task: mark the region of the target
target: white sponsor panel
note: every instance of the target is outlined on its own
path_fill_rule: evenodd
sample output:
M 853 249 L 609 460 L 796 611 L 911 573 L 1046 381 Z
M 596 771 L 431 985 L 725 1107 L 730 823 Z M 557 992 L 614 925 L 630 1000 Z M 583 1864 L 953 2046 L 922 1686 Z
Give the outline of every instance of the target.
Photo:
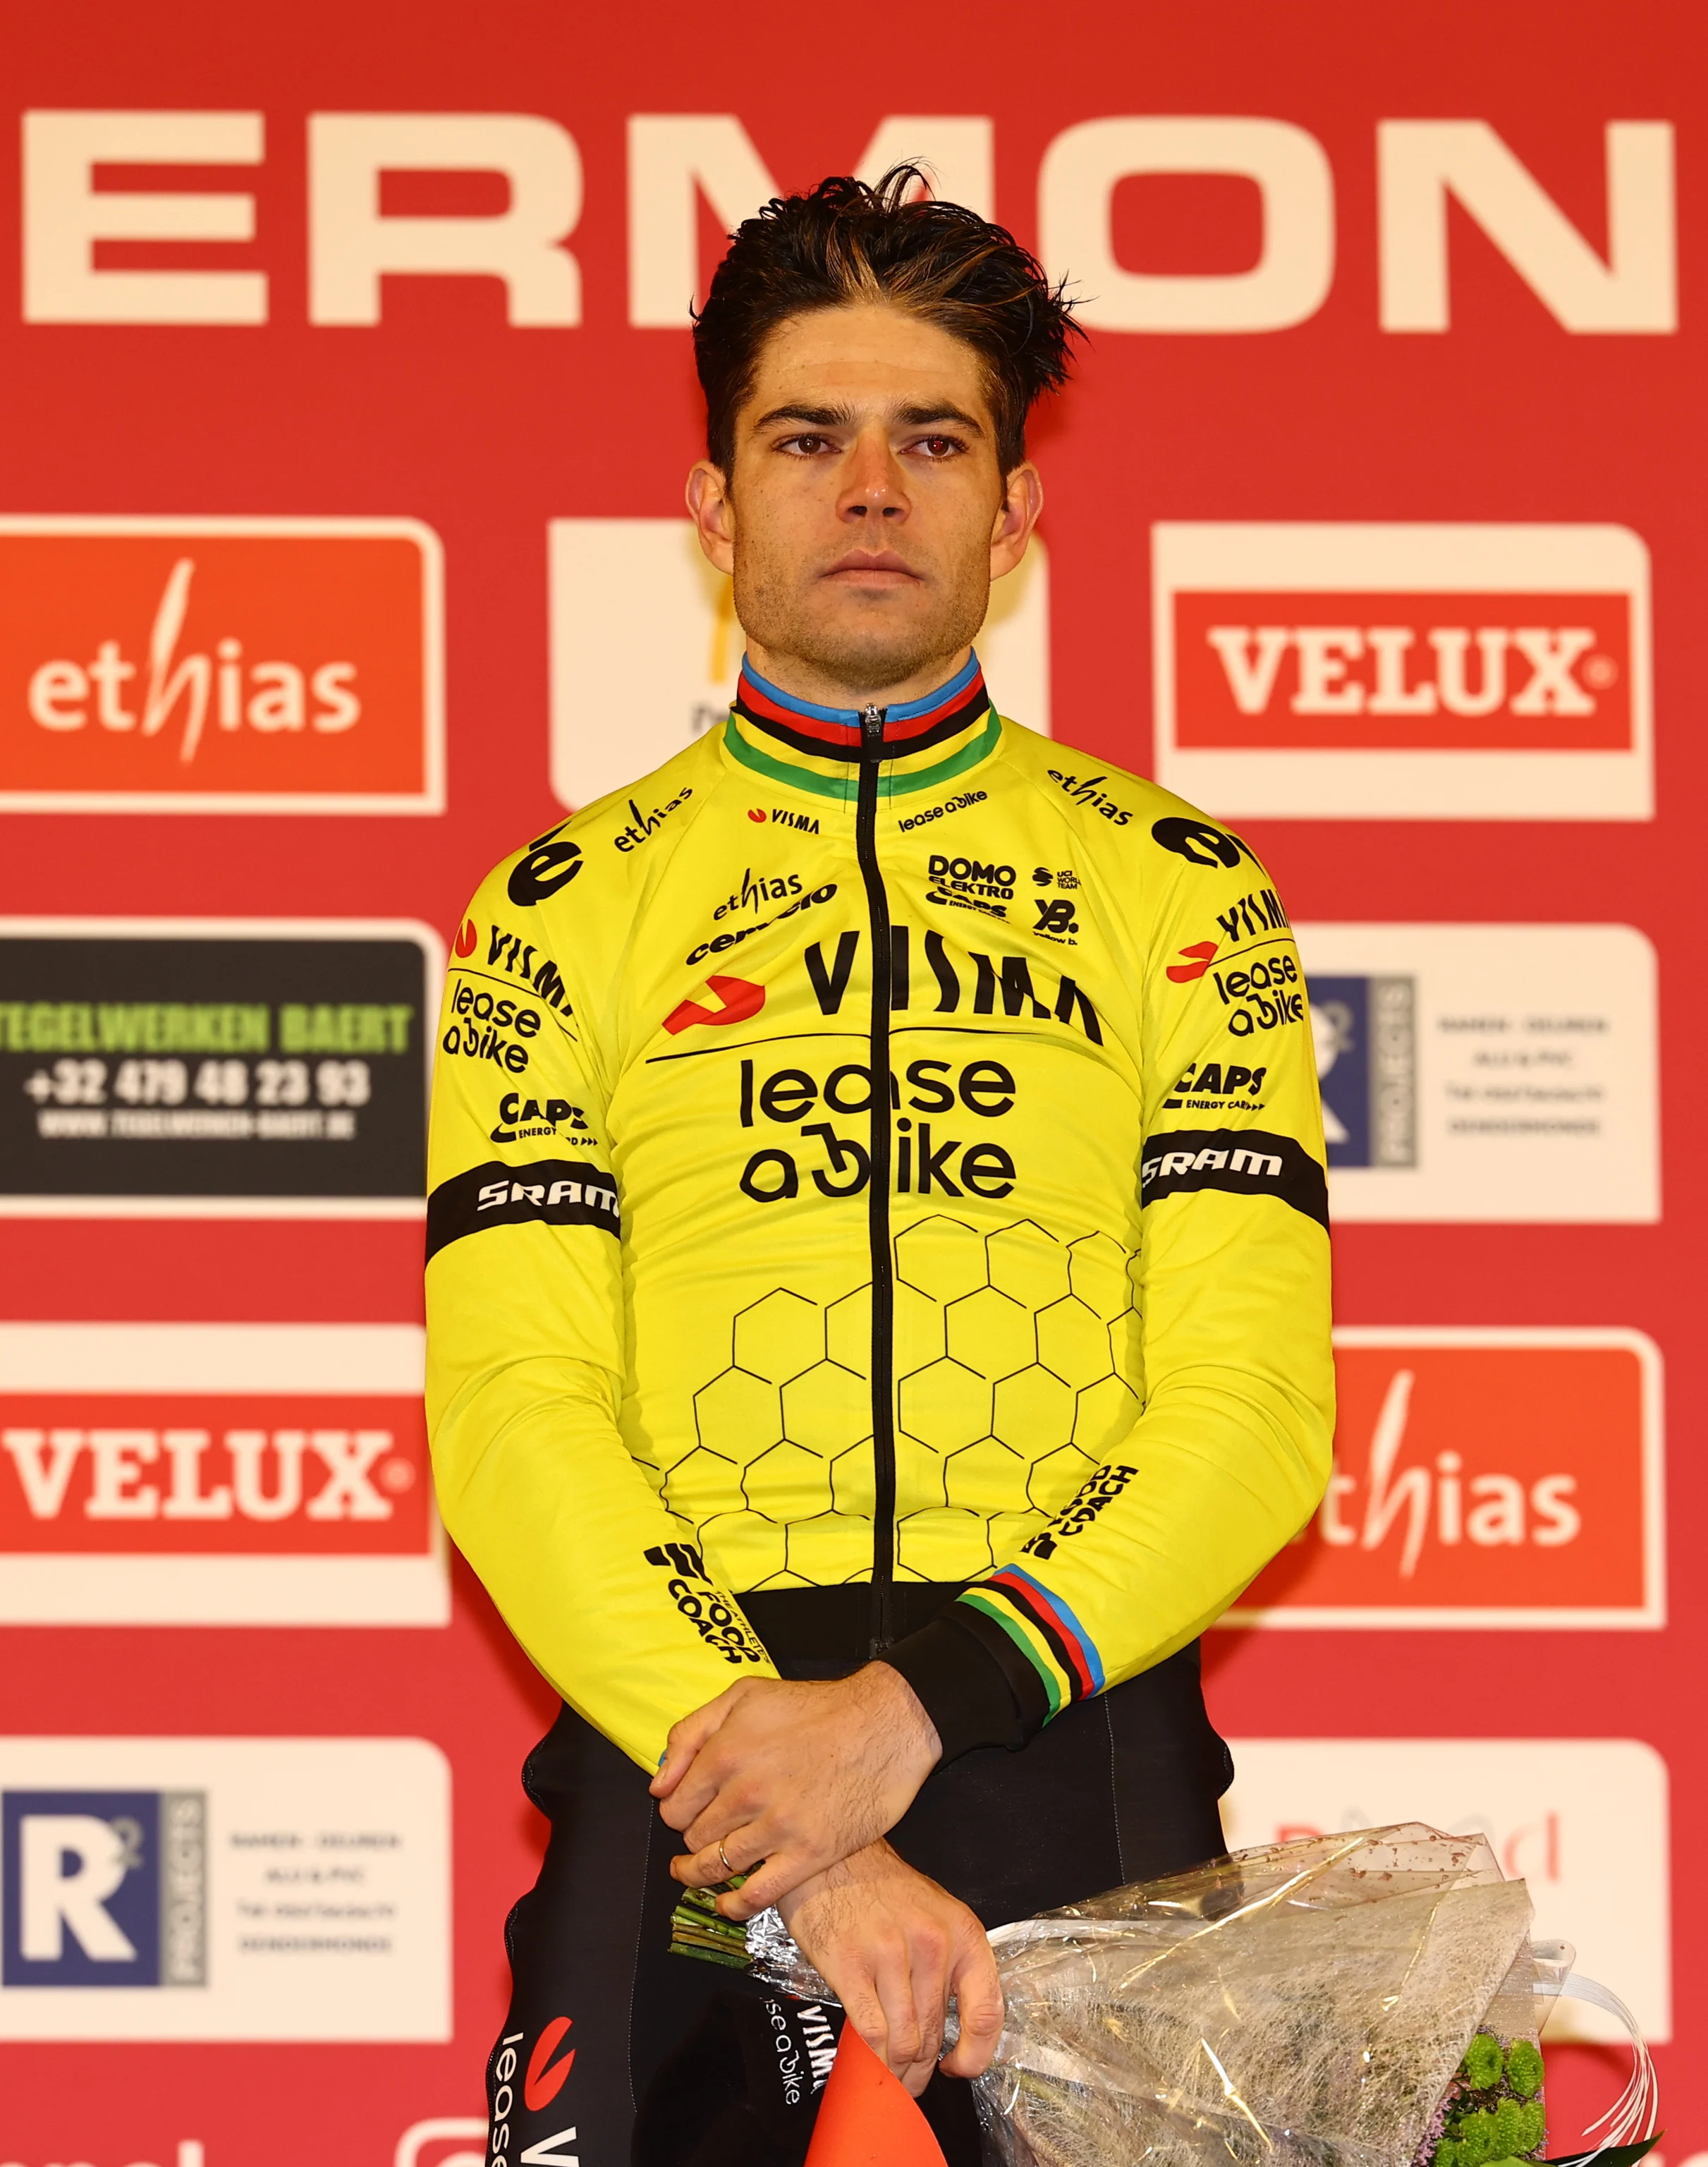
M 438 1747 L 419 1738 L 0 1738 L 0 2039 L 37 2040 L 431 2041 L 451 2037 L 450 1769 Z
M 677 518 L 563 518 L 549 522 L 552 785 L 563 803 L 578 807 L 637 781 L 723 720 L 734 691 L 745 643 L 734 612 L 732 582 L 706 563 L 690 522 Z M 1021 567 L 992 587 L 990 612 L 976 644 L 993 699 L 1002 713 L 1045 734 L 1050 731 L 1049 565 L 1044 544 L 1035 538 Z
M 1155 753 L 1157 779 L 1219 817 L 1647 819 L 1653 814 L 1648 554 L 1642 538 L 1621 526 L 1556 524 L 1161 522 L 1152 529 Z
M 1398 924 L 1303 924 L 1294 928 L 1310 993 L 1328 1147 L 1331 1216 L 1342 1221 L 1647 1222 L 1660 1216 L 1657 962 L 1652 943 L 1639 930 L 1618 925 Z
M 412 1324 L 0 1323 L 0 1624 L 446 1625 L 450 1608 L 447 1544 L 433 1503 L 421 1399 L 425 1334 Z
M 1636 1740 L 1484 1739 L 1262 1739 L 1232 1740 L 1237 1775 L 1221 1810 L 1229 1848 L 1245 1848 L 1308 1835 L 1419 1821 L 1449 1832 L 1485 1834 L 1508 1877 L 1525 1878 L 1536 1909 L 1533 1938 L 1566 1940 L 1576 1951 L 1576 1968 L 1613 1990 L 1632 2010 L 1647 2039 L 1656 2043 L 1671 2037 L 1668 1767 L 1653 1747 Z M 1549 2021 L 1547 2037 L 1623 2040 L 1614 2020 L 1578 2002 L 1561 2003 Z

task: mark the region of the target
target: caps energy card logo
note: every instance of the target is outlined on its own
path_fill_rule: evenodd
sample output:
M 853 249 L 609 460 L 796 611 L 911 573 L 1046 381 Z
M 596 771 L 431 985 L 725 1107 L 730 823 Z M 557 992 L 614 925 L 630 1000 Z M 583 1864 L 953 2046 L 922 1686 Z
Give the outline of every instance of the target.
M 1340 1329 L 1335 1335 L 1339 1406 L 1333 1472 L 1317 1517 L 1251 1585 L 1226 1621 L 1237 1625 L 1451 1628 L 1657 1627 L 1665 1621 L 1661 1518 L 1660 1354 L 1642 1334 L 1615 1330 L 1514 1331 Z
M 706 562 L 689 521 L 677 518 L 563 518 L 549 522 L 552 785 L 560 801 L 573 808 L 627 787 L 725 720 L 743 650 L 744 635 L 734 613 L 732 582 Z M 1044 545 L 1034 538 L 1020 568 L 995 585 L 977 646 L 991 693 L 1002 712 L 1046 734 L 1050 730 L 1049 564 Z
M 279 812 L 438 812 L 444 808 L 441 546 L 431 529 L 410 520 L 153 520 L 0 519 L 0 580 L 9 605 L 0 623 L 0 807 L 13 810 Z
M 447 1613 L 442 1540 L 433 1508 L 420 1386 L 420 1333 L 404 1326 L 9 1324 L 0 1331 L 0 1622 L 108 1623 L 440 1624 Z
M 1159 780 L 1223 816 L 1642 819 L 1652 816 L 1647 552 L 1628 529 L 1600 526 L 1169 524 L 1153 530 Z

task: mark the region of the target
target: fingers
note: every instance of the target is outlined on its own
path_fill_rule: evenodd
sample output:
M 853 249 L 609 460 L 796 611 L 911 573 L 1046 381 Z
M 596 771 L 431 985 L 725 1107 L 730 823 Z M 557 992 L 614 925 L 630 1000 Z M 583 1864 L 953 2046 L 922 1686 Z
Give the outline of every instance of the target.
M 727 1720 L 743 1690 L 740 1682 L 674 1725 L 668 1735 L 664 1757 L 649 1788 L 654 1798 L 663 1799 L 670 1796 L 686 1776 L 699 1750 Z
M 679 1855 L 670 1861 L 670 1873 L 679 1884 L 690 1888 L 709 1888 L 748 1872 L 767 1857 L 764 1839 L 754 1839 L 752 1824 L 730 1830 L 722 1838 L 690 1854 Z M 763 1910 L 770 1899 L 766 1898 L 754 1907 Z M 728 1913 L 729 1916 L 748 1915 L 744 1913 Z
M 746 1879 L 741 1889 L 719 1899 L 718 1909 L 727 1918 L 746 1921 L 778 1903 L 801 1884 L 836 1861 L 832 1857 L 813 1855 L 791 1846 L 769 1852 L 756 1841 L 751 1847 L 762 1862 Z M 727 1838 L 724 1845 L 733 1862 L 738 1856 L 736 1838 Z M 744 1828 L 736 1833 L 744 1840 L 749 1832 Z
M 969 2079 L 980 2075 L 990 2064 L 1001 2037 L 1004 2020 L 1004 2005 L 995 1958 L 986 1937 L 976 1929 L 965 1936 L 956 1958 L 950 1982 L 957 1998 L 960 2030 L 954 2047 L 941 2064 L 949 2074 Z

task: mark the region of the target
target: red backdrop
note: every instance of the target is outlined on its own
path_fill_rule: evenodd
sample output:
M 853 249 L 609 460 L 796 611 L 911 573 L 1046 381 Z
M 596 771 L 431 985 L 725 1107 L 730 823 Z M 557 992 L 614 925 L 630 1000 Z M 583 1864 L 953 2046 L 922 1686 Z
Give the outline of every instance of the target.
M 23 305 L 19 165 L 0 156 L 0 349 L 7 390 L 0 514 L 51 517 L 412 518 L 444 546 L 447 782 L 442 813 L 9 810 L 0 852 L 0 910 L 15 916 L 420 919 L 451 940 L 472 886 L 495 857 L 562 816 L 548 784 L 547 521 L 674 516 L 699 424 L 686 333 L 631 321 L 628 115 L 732 114 L 782 183 L 849 167 L 892 112 L 991 117 L 997 215 L 1037 243 L 1040 163 L 1065 130 L 1107 115 L 1270 115 L 1315 139 L 1332 174 L 1335 252 L 1327 295 L 1290 326 L 1222 331 L 1096 328 L 1075 389 L 1034 432 L 1048 487 L 1053 729 L 1092 757 L 1153 771 L 1150 531 L 1154 522 L 1613 523 L 1642 537 L 1652 564 L 1653 819 L 1263 817 L 1227 800 L 1299 922 L 1631 925 L 1660 956 L 1663 1216 L 1658 1221 L 1403 1223 L 1362 1215 L 1337 1234 L 1338 1316 L 1362 1327 L 1617 1327 L 1648 1335 L 1666 1365 L 1668 1619 L 1630 1629 L 1229 1629 L 1206 1644 L 1212 1714 L 1234 1737 L 1639 1739 L 1657 1748 L 1671 1778 L 1673 1942 L 1688 1952 L 1708 1930 L 1695 1839 L 1704 1835 L 1700 1673 L 1705 1594 L 1689 1566 L 1708 1513 L 1697 1436 L 1707 1378 L 1698 1313 L 1708 1162 L 1693 1118 L 1705 1044 L 1693 962 L 1704 786 L 1701 298 L 1708 285 L 1698 135 L 1704 100 L 1700 19 L 1684 5 L 1455 0 L 1409 13 L 1339 4 L 1027 10 L 1001 0 L 876 17 L 748 5 L 722 12 L 284 0 L 269 9 L 64 3 L 8 25 L 7 99 L 19 110 L 261 113 L 265 154 L 208 177 L 103 163 L 100 185 L 252 193 L 253 240 L 99 243 L 93 266 L 262 271 L 264 323 L 71 322 Z M 11 1735 L 426 1737 L 449 1756 L 454 1805 L 454 2037 L 422 2043 L 0 2043 L 0 2159 L 124 2167 L 199 2141 L 210 2167 L 381 2167 L 413 2124 L 479 2113 L 480 2064 L 503 2005 L 502 1914 L 531 1876 L 540 1832 L 516 1778 L 551 1700 L 460 1565 L 447 1627 L 8 1624 L 0 1642 L 0 1729 Z M 541 115 L 579 146 L 586 196 L 567 249 L 580 269 L 580 322 L 513 323 L 497 278 L 388 277 L 379 322 L 310 321 L 305 139 L 309 113 Z M 3 1317 L 15 1321 L 409 1323 L 420 1318 L 420 1222 L 407 1217 L 58 1216 L 47 1210 L 4 1223 Z M 1644 229 L 1677 269 L 1678 326 L 1577 330 L 1461 204 L 1446 211 L 1451 327 L 1383 328 L 1377 188 L 1379 121 L 1483 120 L 1594 251 L 1609 251 L 1609 122 L 1671 123 L 1677 140 L 1677 237 Z M 1249 177 L 1161 176 L 1121 181 L 1111 198 L 1113 259 L 1126 270 L 1191 278 L 1251 271 L 1264 244 L 1262 201 Z M 1708 1998 L 1689 1964 L 1675 1977 L 1673 2042 L 1659 2048 L 1673 2161 L 1708 2145 Z M 501 213 L 501 183 L 416 174 L 383 183 L 386 216 Z M 1559 2057 L 1563 2113 L 1605 2091 L 1611 2061 L 1586 2048 Z M 10 678 L 0 738 L 34 745 Z M 644 644 L 645 608 L 613 636 Z

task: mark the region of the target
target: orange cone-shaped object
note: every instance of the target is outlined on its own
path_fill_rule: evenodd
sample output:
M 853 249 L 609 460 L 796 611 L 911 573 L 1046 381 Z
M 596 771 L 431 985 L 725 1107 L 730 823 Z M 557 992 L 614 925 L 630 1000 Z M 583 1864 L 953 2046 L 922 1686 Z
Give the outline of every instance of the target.
M 845 2024 L 819 2111 L 806 2167 L 946 2167 L 944 2155 L 921 2111 L 902 2082 L 880 2062 L 851 2026 Z

